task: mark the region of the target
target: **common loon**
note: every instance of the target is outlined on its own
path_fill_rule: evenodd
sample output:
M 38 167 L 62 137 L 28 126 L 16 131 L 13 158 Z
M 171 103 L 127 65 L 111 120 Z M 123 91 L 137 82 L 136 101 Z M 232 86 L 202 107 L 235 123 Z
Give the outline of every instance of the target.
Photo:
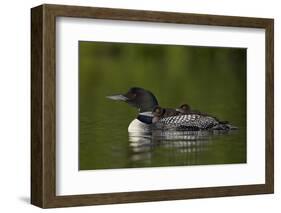
M 227 130 L 238 129 L 234 126 L 225 121 L 221 121 L 214 117 L 205 113 L 202 113 L 198 111 L 192 111 L 189 105 L 185 104 L 181 105 L 180 107 L 175 109 L 171 108 L 164 108 L 160 107 L 156 98 L 153 93 L 149 91 L 142 88 L 136 87 L 131 87 L 127 93 L 109 96 L 106 98 L 119 101 L 123 101 L 136 108 L 140 111 L 136 119 L 131 122 L 128 128 L 128 132 L 147 132 L 155 130 L 172 130 L 179 131 L 184 130 L 189 131 L 212 130 Z

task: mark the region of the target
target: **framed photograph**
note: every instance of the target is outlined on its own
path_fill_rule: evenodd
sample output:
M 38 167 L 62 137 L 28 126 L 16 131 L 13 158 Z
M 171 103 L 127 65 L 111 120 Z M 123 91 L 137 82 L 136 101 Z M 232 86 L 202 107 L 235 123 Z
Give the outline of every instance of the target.
M 153 201 L 259 194 L 274 193 L 274 110 L 273 90 L 274 68 L 274 19 L 225 16 L 100 8 L 57 5 L 42 5 L 31 9 L 31 70 L 32 96 L 31 187 L 31 203 L 42 208 Z

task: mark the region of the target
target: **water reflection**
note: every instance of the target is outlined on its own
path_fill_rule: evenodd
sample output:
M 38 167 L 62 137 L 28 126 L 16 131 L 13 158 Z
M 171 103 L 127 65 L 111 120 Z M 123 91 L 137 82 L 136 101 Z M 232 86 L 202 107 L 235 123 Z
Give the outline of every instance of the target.
M 216 142 L 216 138 L 225 135 L 235 134 L 238 131 L 223 131 L 218 131 L 155 131 L 148 133 L 137 133 L 129 132 L 129 138 L 131 154 L 130 159 L 134 162 L 151 163 L 151 159 L 156 156 L 160 153 L 165 153 L 167 161 L 171 161 L 170 163 L 173 164 L 179 160 L 179 165 L 195 165 L 202 161 L 202 154 L 204 157 L 204 153 L 212 152 Z M 169 162 L 165 163 L 169 166 Z

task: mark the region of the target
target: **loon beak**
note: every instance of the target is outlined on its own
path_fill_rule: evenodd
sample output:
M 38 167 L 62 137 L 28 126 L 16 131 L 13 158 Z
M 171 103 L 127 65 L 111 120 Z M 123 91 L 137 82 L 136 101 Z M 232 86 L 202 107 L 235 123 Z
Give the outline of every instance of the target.
M 105 96 L 109 99 L 119 101 L 127 101 L 128 99 L 126 96 L 122 95 L 115 95 L 111 96 Z

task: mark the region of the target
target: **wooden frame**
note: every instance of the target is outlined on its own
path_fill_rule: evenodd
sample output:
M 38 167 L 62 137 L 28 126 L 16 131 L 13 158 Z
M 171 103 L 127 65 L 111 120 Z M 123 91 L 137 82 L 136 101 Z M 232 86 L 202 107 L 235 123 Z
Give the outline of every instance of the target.
M 42 5 L 31 9 L 31 76 L 32 90 L 31 107 L 32 117 L 31 134 L 32 138 L 31 143 L 31 203 L 42 208 L 104 204 L 140 202 L 199 198 L 273 193 L 274 189 L 274 96 L 273 92 L 274 75 L 273 71 L 274 57 L 274 23 L 273 19 L 207 15 L 161 12 L 117 9 L 84 7 L 55 5 Z M 157 22 L 204 25 L 241 27 L 256 28 L 264 28 L 266 32 L 266 139 L 266 184 L 254 185 L 200 188 L 133 192 L 96 194 L 84 195 L 56 196 L 56 156 L 55 147 L 56 143 L 55 139 L 56 131 L 56 104 L 55 65 L 56 61 L 55 54 L 55 37 L 56 17 L 60 16 L 71 17 L 103 19 L 135 21 Z

